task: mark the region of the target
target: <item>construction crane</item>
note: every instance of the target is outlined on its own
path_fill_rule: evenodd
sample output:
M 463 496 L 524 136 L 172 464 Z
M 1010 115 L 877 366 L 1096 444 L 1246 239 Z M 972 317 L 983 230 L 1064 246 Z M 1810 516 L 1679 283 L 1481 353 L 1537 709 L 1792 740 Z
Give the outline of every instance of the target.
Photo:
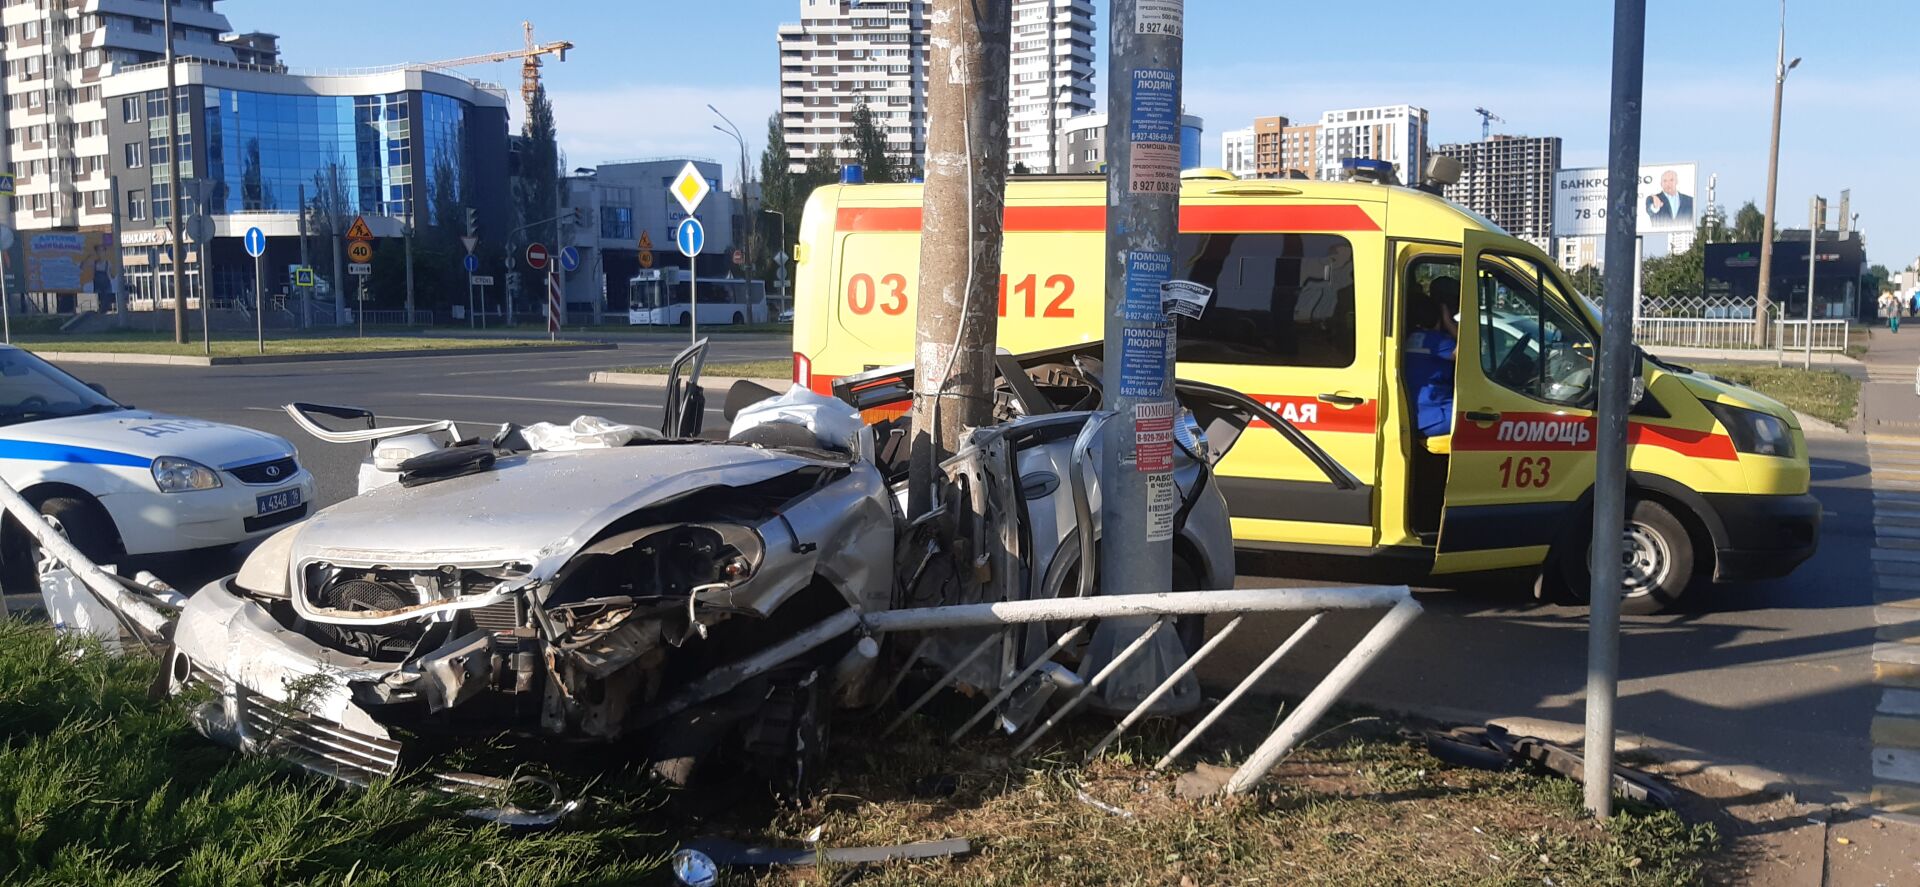
M 552 55 L 562 62 L 566 61 L 566 53 L 575 46 L 570 41 L 561 41 L 539 44 L 534 40 L 534 28 L 530 21 L 523 21 L 525 45 L 520 49 L 477 55 L 441 61 L 426 63 L 420 67 L 435 68 L 450 68 L 471 65 L 501 62 L 522 59 L 522 101 L 530 107 L 540 86 L 540 70 L 542 66 L 542 56 Z
M 1490 138 L 1490 127 L 1491 123 L 1496 121 L 1504 123 L 1507 122 L 1503 118 L 1483 107 L 1476 107 L 1475 112 L 1482 117 L 1482 140 L 1485 141 Z

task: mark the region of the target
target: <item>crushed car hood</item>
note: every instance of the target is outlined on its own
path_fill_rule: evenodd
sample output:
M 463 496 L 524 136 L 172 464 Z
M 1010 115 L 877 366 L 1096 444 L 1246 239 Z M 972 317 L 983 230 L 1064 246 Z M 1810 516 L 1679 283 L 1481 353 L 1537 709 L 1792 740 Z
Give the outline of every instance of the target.
M 428 568 L 443 564 L 528 563 L 536 580 L 544 578 L 613 521 L 642 507 L 709 487 L 753 485 L 810 466 L 841 466 L 845 463 L 741 445 L 713 444 L 655 444 L 563 453 L 538 453 L 502 458 L 492 470 L 407 488 L 396 485 L 380 488 L 328 508 L 308 520 L 294 541 L 293 566 L 313 559 L 345 564 Z

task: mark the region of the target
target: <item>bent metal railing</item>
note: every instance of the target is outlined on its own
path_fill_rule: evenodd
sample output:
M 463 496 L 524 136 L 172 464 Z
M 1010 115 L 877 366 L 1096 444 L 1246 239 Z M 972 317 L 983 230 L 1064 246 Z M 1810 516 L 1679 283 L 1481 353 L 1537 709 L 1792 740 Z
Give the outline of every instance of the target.
M 1231 636 L 1250 613 L 1299 612 L 1312 615 L 1280 643 L 1156 763 L 1157 770 L 1169 766 L 1251 691 L 1332 611 L 1385 610 L 1383 616 L 1273 730 L 1224 787 L 1229 794 L 1250 791 L 1302 740 L 1308 730 L 1423 610 L 1404 585 L 1342 588 L 1241 589 L 1048 599 L 904 609 L 865 614 L 846 611 L 822 621 L 779 644 L 711 672 L 666 701 L 649 718 L 655 722 L 767 672 L 856 629 L 872 635 L 994 629 L 893 720 L 889 733 L 955 681 L 967 666 L 996 647 L 1012 644 L 1011 627 L 1041 623 L 1075 623 L 1057 641 L 1002 681 L 987 701 L 949 739 L 958 739 L 1007 702 L 1011 695 L 1080 635 L 1092 620 L 1149 618 L 1151 623 L 1021 741 L 1014 754 L 1023 754 L 1095 693 L 1108 677 L 1146 647 L 1154 634 L 1181 616 L 1232 615 L 1232 619 L 1148 694 L 1088 754 L 1089 760 L 1103 752 Z M 923 640 L 898 670 L 888 696 L 918 661 L 927 644 Z

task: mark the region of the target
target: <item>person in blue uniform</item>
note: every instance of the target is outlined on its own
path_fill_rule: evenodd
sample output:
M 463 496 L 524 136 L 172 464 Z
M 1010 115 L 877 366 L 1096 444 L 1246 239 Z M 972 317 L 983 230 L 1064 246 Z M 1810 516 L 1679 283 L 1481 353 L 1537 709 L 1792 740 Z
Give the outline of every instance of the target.
M 1410 331 L 1405 348 L 1403 371 L 1408 389 L 1412 397 L 1417 431 L 1423 436 L 1434 437 L 1450 434 L 1453 420 L 1455 357 L 1458 329 L 1458 280 L 1448 277 L 1438 277 L 1428 283 L 1426 299 L 1410 305 Z

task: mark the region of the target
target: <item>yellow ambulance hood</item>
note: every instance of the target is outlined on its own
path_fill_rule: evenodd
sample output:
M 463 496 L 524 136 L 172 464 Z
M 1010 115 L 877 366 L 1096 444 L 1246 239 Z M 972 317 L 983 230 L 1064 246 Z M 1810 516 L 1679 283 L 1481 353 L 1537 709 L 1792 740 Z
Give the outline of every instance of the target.
M 1692 373 L 1673 373 L 1693 395 L 1706 402 L 1721 402 L 1772 415 L 1784 421 L 1789 427 L 1797 429 L 1801 427 L 1798 418 L 1790 408 L 1776 400 L 1749 388 L 1712 375 L 1696 368 L 1690 368 Z

